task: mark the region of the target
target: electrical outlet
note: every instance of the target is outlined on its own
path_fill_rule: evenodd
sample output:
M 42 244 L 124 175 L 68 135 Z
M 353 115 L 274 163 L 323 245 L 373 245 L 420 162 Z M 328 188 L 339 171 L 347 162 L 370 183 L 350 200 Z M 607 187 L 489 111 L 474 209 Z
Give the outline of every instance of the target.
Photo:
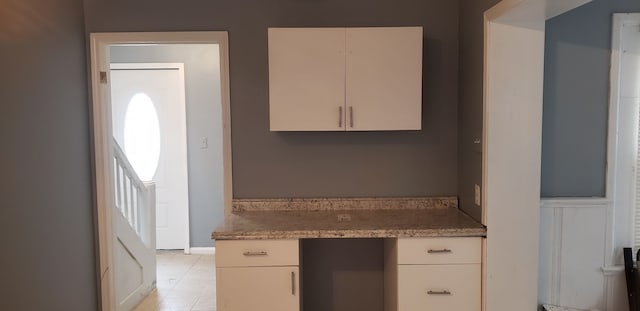
M 482 205 L 481 204 L 481 190 L 479 185 L 477 184 L 475 184 L 475 203 L 478 206 Z
M 208 147 L 208 138 L 206 137 L 201 137 L 200 140 L 200 148 L 203 149 L 209 148 Z

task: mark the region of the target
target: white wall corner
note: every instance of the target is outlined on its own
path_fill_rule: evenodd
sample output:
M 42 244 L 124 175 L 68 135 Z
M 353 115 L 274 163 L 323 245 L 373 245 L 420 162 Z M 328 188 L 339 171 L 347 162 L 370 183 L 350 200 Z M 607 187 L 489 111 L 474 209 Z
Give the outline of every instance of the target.
M 488 228 L 483 264 L 485 286 L 483 292 L 483 310 L 496 311 L 527 310 L 536 306 L 539 256 L 540 212 L 539 208 L 541 143 L 545 21 L 548 17 L 547 6 L 550 0 L 504 0 L 485 13 L 485 25 L 483 129 L 483 203 L 483 222 Z M 563 0 L 562 11 L 568 11 L 587 2 L 587 0 Z M 514 252 L 519 255 L 517 261 L 512 260 Z M 587 211 L 587 216 L 593 217 L 591 211 Z M 564 229 L 566 224 L 564 216 L 562 223 Z

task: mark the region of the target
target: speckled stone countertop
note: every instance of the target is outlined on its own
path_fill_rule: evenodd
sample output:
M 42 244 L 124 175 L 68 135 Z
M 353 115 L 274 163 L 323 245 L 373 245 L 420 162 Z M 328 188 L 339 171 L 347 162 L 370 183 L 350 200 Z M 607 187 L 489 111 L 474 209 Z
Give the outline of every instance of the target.
M 233 200 L 233 212 L 225 217 L 225 222 L 212 233 L 212 239 L 291 239 L 314 238 L 372 238 L 486 236 L 485 227 L 458 209 L 456 197 L 431 197 L 427 198 L 373 198 L 335 199 L 277 199 L 255 200 Z

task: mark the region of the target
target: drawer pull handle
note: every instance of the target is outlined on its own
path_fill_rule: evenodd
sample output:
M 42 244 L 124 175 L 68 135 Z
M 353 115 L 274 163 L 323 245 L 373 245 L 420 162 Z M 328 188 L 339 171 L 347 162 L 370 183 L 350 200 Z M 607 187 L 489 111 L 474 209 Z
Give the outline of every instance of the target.
M 449 291 L 448 290 L 438 291 L 428 290 L 427 293 L 429 295 L 451 295 L 453 294 Z
M 350 123 L 350 127 L 353 128 L 354 126 L 354 121 L 353 110 L 353 106 L 349 106 L 349 111 Z
M 429 249 L 427 252 L 427 253 L 432 254 L 439 254 L 448 253 L 452 253 L 452 250 L 448 249 L 444 248 L 446 249 Z
M 343 108 L 341 105 L 339 108 L 339 118 L 338 127 L 341 128 L 342 128 L 343 112 Z
M 291 294 L 295 296 L 295 287 L 296 289 L 295 283 L 296 285 L 295 278 L 295 273 L 293 270 L 291 273 L 291 290 L 292 288 Z
M 266 256 L 269 254 L 265 251 L 247 251 L 242 254 L 245 256 Z

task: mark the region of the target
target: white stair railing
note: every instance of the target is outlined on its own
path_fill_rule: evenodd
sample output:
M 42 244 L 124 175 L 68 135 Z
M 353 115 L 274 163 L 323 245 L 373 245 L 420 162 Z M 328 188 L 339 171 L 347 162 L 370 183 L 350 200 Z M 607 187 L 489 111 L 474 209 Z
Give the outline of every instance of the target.
M 155 249 L 155 211 L 156 207 L 155 196 L 155 183 L 151 182 L 144 182 L 140 180 L 125 154 L 115 139 L 113 139 L 115 192 L 115 206 L 129 223 L 148 248 Z

